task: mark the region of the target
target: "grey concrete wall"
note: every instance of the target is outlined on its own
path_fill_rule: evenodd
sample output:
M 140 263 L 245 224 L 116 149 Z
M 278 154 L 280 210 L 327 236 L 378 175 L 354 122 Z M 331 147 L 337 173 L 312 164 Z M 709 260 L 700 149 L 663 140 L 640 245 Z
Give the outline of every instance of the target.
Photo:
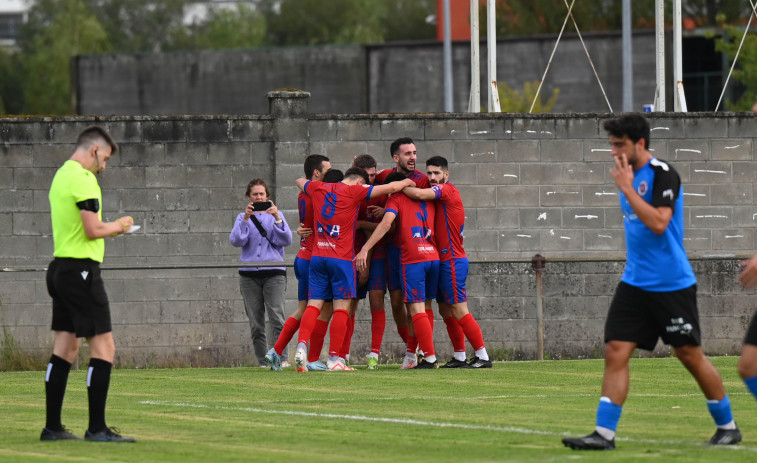
M 74 61 L 74 88 L 77 114 L 161 115 L 174 114 L 259 114 L 267 111 L 266 92 L 273 88 L 295 87 L 311 91 L 310 109 L 316 113 L 443 112 L 444 91 L 442 43 L 435 42 L 397 43 L 372 46 L 330 46 L 152 54 L 79 56 Z M 589 112 L 610 110 L 577 34 L 564 34 L 555 54 L 542 91 L 546 101 L 556 87 L 561 90 L 554 112 Z M 555 44 L 556 35 L 499 40 L 497 46 L 497 79 L 520 91 L 525 81 L 541 81 Z M 610 103 L 616 111 L 622 106 L 621 41 L 620 33 L 586 33 L 583 37 Z M 653 31 L 634 31 L 633 47 L 634 73 L 634 107 L 640 111 L 643 104 L 652 102 L 655 89 L 655 48 Z M 453 98 L 455 111 L 467 111 L 471 76 L 469 42 L 455 42 L 453 46 Z M 486 42 L 482 41 L 480 66 L 483 109 L 486 109 L 487 87 Z
M 49 262 L 52 252 L 47 191 L 54 172 L 70 155 L 77 132 L 94 122 L 106 126 L 121 143 L 122 152 L 112 158 L 100 180 L 104 193 L 104 215 L 109 220 L 129 213 L 142 228 L 138 233 L 106 240 L 105 277 L 113 311 L 119 363 L 128 365 L 251 364 L 249 332 L 233 266 L 239 254 L 227 241 L 234 218 L 246 202 L 242 195 L 249 179 L 260 175 L 273 185 L 274 199 L 290 223 L 296 223 L 296 189 L 292 185 L 307 154 L 321 153 L 330 157 L 335 167 L 345 169 L 355 154 L 372 153 L 383 167 L 390 167 L 388 145 L 399 135 L 415 138 L 421 163 L 432 155 L 445 155 L 451 162 L 452 181 L 460 188 L 467 209 L 466 248 L 474 261 L 468 283 L 471 308 L 482 326 L 488 346 L 501 357 L 532 358 L 536 350 L 536 286 L 530 259 L 537 252 L 548 258 L 544 276 L 545 348 L 550 357 L 594 356 L 601 350 L 604 313 L 622 271 L 624 240 L 617 193 L 611 178 L 608 145 L 600 124 L 608 115 L 584 114 L 537 116 L 510 114 L 384 114 L 330 115 L 309 113 L 307 93 L 273 93 L 270 114 L 251 116 L 0 118 L 0 268 L 40 269 Z M 736 284 L 737 260 L 757 249 L 754 233 L 757 126 L 751 114 L 651 114 L 652 150 L 679 170 L 685 186 L 686 245 L 699 279 L 705 350 L 711 353 L 736 353 L 753 308 L 753 293 L 740 290 Z M 42 271 L 0 272 L 0 321 L 23 349 L 48 356 L 52 338 L 48 328 L 50 307 Z M 369 313 L 362 305 L 352 353 L 363 356 L 369 347 Z M 390 316 L 384 344 L 384 356 L 399 356 L 402 350 Z M 442 321 L 436 320 L 437 349 L 443 357 L 451 353 Z M 295 309 L 296 280 L 289 269 L 287 312 Z M 289 263 L 297 251 L 291 246 L 286 252 Z

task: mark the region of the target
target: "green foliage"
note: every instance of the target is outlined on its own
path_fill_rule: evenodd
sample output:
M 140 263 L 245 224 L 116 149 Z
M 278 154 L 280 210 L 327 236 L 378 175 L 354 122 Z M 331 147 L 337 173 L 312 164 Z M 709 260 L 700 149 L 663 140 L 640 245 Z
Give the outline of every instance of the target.
M 23 90 L 20 72 L 19 54 L 10 52 L 0 47 L 0 115 L 9 114 L 19 114 L 23 109 Z
M 14 336 L 12 331 L 3 322 L 3 338 L 0 344 L 0 371 L 34 371 L 43 369 L 46 362 L 40 356 L 30 352 L 22 350 Z
M 513 89 L 504 82 L 498 82 L 498 91 L 500 102 L 501 111 L 511 113 L 528 113 L 534 101 L 539 84 L 539 80 L 530 82 L 525 82 L 522 90 Z M 552 94 L 546 102 L 543 102 L 544 88 L 542 88 L 531 112 L 536 113 L 548 113 L 552 111 L 559 95 L 559 88 L 553 89 Z
M 268 43 L 274 45 L 308 45 L 331 44 L 373 43 L 383 41 L 381 18 L 385 16 L 385 3 L 372 0 L 283 0 L 277 3 L 277 8 L 270 7 L 266 10 L 269 29 Z
M 379 0 L 374 3 L 383 3 L 385 16 L 381 20 L 383 32 L 383 41 L 418 40 L 436 39 L 436 25 L 427 23 L 425 18 L 436 14 L 437 0 Z
M 186 49 L 195 50 L 210 50 L 259 47 L 265 45 L 266 29 L 266 19 L 262 14 L 245 5 L 238 4 L 234 9 L 215 7 L 209 9 L 207 17 L 202 21 L 177 30 L 174 35 L 171 49 L 178 50 Z
M 497 17 L 497 36 L 507 36 L 528 35 L 548 33 L 558 33 L 561 29 L 572 0 L 557 0 L 510 0 L 496 3 Z M 622 28 L 622 2 L 618 0 L 596 0 L 590 1 L 576 0 L 572 9 L 572 13 L 581 31 L 616 30 Z M 698 26 L 715 26 L 717 13 L 724 13 L 736 23 L 747 19 L 751 10 L 748 3 L 741 0 L 687 0 L 682 3 L 684 17 L 693 19 Z M 650 28 L 655 26 L 655 0 L 633 0 L 631 9 L 632 25 L 637 28 Z M 670 24 L 672 12 L 672 0 L 665 1 L 667 23 Z M 482 31 L 486 26 L 486 8 L 479 8 Z M 565 32 L 576 32 L 572 22 L 569 18 Z
M 736 101 L 726 100 L 725 108 L 732 111 L 749 111 L 757 99 L 757 35 L 753 32 L 748 32 L 735 67 L 728 86 L 733 87 L 734 81 L 742 84 L 746 88 Z M 725 33 L 722 37 L 715 39 L 715 49 L 725 54 L 730 64 L 734 60 L 743 36 L 745 32 L 743 27 L 724 26 Z
M 110 44 L 105 30 L 95 16 L 91 14 L 82 0 L 70 0 L 63 2 L 57 2 L 60 9 L 47 26 L 41 29 L 33 36 L 27 37 L 22 60 L 24 76 L 24 88 L 25 112 L 33 114 L 67 114 L 71 113 L 70 82 L 70 57 L 80 54 L 102 53 L 110 50 Z

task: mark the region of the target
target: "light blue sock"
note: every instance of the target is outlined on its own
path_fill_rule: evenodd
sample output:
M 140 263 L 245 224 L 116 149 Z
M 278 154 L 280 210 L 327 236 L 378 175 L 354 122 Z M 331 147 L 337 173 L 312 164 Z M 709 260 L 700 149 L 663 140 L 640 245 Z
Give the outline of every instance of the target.
M 608 397 L 601 397 L 597 410 L 597 415 L 596 426 L 606 428 L 615 431 L 622 412 L 622 406 L 612 403 Z
M 756 400 L 757 398 L 757 376 L 755 376 L 748 378 L 744 379 L 744 382 L 748 389 L 755 398 Z
M 713 400 L 707 400 L 707 404 L 709 411 L 713 418 L 717 426 L 725 426 L 733 421 L 733 417 L 729 398 L 727 394 L 721 401 Z

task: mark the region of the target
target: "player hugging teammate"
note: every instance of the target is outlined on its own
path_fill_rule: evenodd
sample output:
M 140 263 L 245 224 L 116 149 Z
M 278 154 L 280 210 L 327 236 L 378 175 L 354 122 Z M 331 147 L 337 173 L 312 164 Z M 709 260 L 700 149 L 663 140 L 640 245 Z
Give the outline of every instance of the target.
M 467 308 L 465 283 L 469 264 L 462 244 L 465 214 L 459 192 L 449 181 L 447 160 L 436 155 L 427 162 L 427 176 L 415 169 L 417 154 L 413 139 L 401 138 L 391 143 L 390 152 L 396 167 L 376 173 L 376 161 L 369 155 L 358 155 L 342 181 L 330 184 L 303 178 L 295 182 L 312 201 L 314 236 L 308 282 L 308 303 L 300 321 L 297 353 L 295 359 L 298 371 L 306 371 L 321 349 L 310 340 L 317 320 L 322 319 L 323 302 L 333 298 L 333 317 L 331 321 L 329 356 L 325 369 L 336 371 L 352 370 L 346 363 L 353 328 L 356 301 L 369 293 L 372 318 L 372 347 L 367 359 L 368 369 L 376 369 L 385 323 L 383 300 L 387 286 L 398 332 L 407 346 L 402 368 L 434 369 L 439 367 L 434 348 L 432 299 L 436 298 L 455 352 L 453 359 L 445 364 L 444 368 L 490 368 L 492 364 L 488 357 L 479 325 Z M 473 358 L 466 362 L 465 345 L 466 336 L 475 351 Z M 415 352 L 419 343 L 425 358 L 419 363 Z

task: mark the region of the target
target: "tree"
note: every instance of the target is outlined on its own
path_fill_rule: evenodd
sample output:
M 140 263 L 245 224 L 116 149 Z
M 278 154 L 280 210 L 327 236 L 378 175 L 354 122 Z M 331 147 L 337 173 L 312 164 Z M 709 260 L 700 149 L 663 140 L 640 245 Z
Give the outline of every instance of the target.
M 377 2 L 373 0 L 281 0 L 280 4 L 272 1 L 263 7 L 267 17 L 268 29 L 268 45 L 304 45 L 370 43 L 383 42 L 383 36 L 380 18 L 384 16 L 384 2 Z
M 381 19 L 383 34 L 383 41 L 420 40 L 427 39 L 436 39 L 436 24 L 427 22 L 427 18 L 434 16 L 437 12 L 437 0 L 380 0 L 384 5 L 383 11 L 384 15 Z
M 522 91 L 517 90 L 510 87 L 504 82 L 498 82 L 498 92 L 501 111 L 507 113 L 528 113 L 536 95 L 536 92 L 539 87 L 539 81 L 525 82 Z M 552 94 L 546 102 L 541 101 L 544 93 L 543 87 L 534 105 L 533 113 L 547 113 L 551 112 L 559 95 L 559 88 L 553 89 Z
M 191 25 L 187 28 L 178 30 L 174 37 L 173 49 L 198 49 L 205 50 L 258 47 L 265 45 L 266 31 L 266 19 L 262 14 L 245 5 L 238 4 L 234 9 L 220 8 L 216 7 L 209 9 L 207 18 L 200 23 Z
M 22 80 L 20 70 L 19 53 L 11 53 L 0 47 L 0 115 L 7 114 L 20 114 L 23 110 L 23 88 L 21 84 Z
M 25 103 L 24 112 L 28 114 L 71 114 L 70 89 L 70 58 L 79 54 L 102 53 L 111 50 L 107 35 L 101 24 L 87 9 L 83 0 L 74 0 L 58 1 L 50 0 L 42 3 L 56 4 L 59 9 L 57 14 L 44 27 L 40 27 L 37 35 L 26 39 L 22 61 L 24 77 L 23 93 Z M 33 8 L 31 14 L 36 13 Z
M 745 40 L 739 55 L 737 64 L 731 76 L 731 80 L 743 85 L 744 90 L 736 101 L 726 101 L 726 107 L 733 111 L 745 111 L 750 110 L 757 100 L 757 35 L 734 26 L 724 26 L 724 36 L 715 39 L 715 50 L 725 53 L 729 63 L 734 61 L 743 35 L 747 33 Z

